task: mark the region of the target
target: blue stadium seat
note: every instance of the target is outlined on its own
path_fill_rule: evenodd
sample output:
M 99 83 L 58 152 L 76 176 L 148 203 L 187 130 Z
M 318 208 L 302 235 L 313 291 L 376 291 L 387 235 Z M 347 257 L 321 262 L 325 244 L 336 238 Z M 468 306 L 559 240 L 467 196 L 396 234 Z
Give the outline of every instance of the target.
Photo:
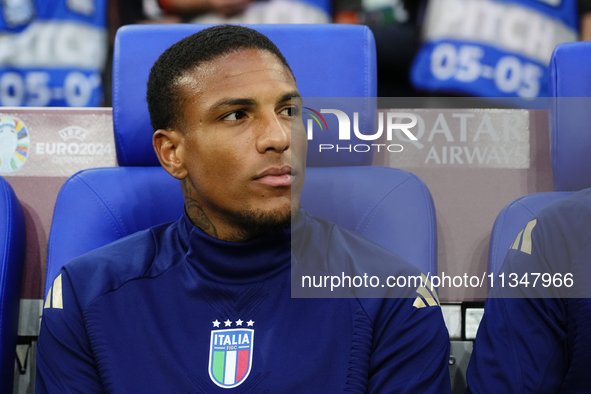
M 84 170 L 70 178 L 63 187 L 57 200 L 49 242 L 46 289 L 64 263 L 76 256 L 142 229 L 161 223 L 178 219 L 182 214 L 183 200 L 179 183 L 161 168 L 153 150 L 150 137 L 152 133 L 146 101 L 146 84 L 151 66 L 161 53 L 175 42 L 206 27 L 201 25 L 126 26 L 118 31 L 115 45 L 113 79 L 113 113 L 118 162 L 121 168 Z M 436 272 L 436 231 L 434 207 L 429 190 L 416 176 L 397 169 L 371 167 L 372 154 L 342 154 L 331 157 L 319 155 L 316 149 L 309 149 L 307 174 L 301 204 L 312 214 L 332 221 L 344 227 L 358 232 L 389 248 L 427 272 Z M 294 73 L 302 97 L 375 97 L 377 92 L 375 44 L 370 29 L 362 26 L 328 25 L 256 25 L 251 27 L 268 36 L 284 54 Z M 334 142 L 335 134 L 324 133 L 314 138 L 314 143 Z M 373 122 L 373 116 L 364 118 L 359 122 Z
M 492 231 L 489 252 L 488 271 L 497 273 L 501 267 L 508 251 L 518 234 L 539 211 L 551 203 L 576 191 L 591 187 L 591 110 L 591 68 L 587 65 L 591 55 L 591 42 L 575 42 L 557 45 L 550 63 L 550 92 L 553 97 L 550 101 L 549 120 L 551 155 L 555 192 L 529 195 L 517 199 L 505 207 L 497 217 Z
M 16 349 L 21 283 L 24 264 L 25 242 L 25 220 L 22 208 L 9 184 L 0 176 L 0 220 L 4 223 L 0 228 L 0 393 L 13 393 L 14 369 L 16 355 Z

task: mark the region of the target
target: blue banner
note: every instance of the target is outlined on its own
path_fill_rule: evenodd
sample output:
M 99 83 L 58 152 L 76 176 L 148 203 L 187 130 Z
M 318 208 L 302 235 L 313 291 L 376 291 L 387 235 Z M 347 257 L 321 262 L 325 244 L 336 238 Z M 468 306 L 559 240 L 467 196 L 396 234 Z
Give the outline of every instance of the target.
M 103 99 L 101 73 L 105 64 L 108 45 L 106 27 L 106 0 L 1 0 L 0 5 L 0 54 L 0 106 L 56 106 L 89 107 L 100 106 Z
M 411 81 L 419 89 L 488 97 L 521 97 L 525 98 L 544 97 L 548 96 L 548 66 L 553 50 L 558 43 L 577 40 L 577 0 L 434 0 L 429 5 L 424 30 L 424 42 L 415 59 L 411 72 Z

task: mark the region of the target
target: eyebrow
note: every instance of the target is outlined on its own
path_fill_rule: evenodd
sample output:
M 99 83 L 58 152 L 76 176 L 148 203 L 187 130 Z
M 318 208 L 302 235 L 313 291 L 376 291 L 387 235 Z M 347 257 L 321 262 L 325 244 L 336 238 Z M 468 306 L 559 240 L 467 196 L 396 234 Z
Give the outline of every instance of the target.
M 256 105 L 256 100 L 247 98 L 226 98 L 220 100 L 213 105 L 210 109 L 217 109 L 224 106 L 252 106 Z M 277 103 L 287 102 L 293 98 L 302 98 L 298 91 L 293 91 L 288 93 L 287 93 L 280 97 L 277 101 Z
M 298 98 L 301 99 L 301 96 L 299 92 L 297 91 L 293 91 L 283 95 L 277 102 L 280 103 L 288 101 L 294 98 Z
M 227 99 L 222 99 L 214 104 L 211 108 L 212 109 L 216 109 L 220 107 L 227 106 L 252 106 L 256 104 L 256 100 L 252 99 L 242 98 L 232 99 L 225 98 Z

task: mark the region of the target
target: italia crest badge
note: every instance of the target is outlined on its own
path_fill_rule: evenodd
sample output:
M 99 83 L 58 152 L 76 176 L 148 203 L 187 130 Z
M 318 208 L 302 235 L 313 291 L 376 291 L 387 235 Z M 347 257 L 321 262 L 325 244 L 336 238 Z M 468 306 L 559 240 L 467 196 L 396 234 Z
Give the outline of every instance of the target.
M 244 322 L 240 319 L 234 322 L 228 320 L 224 322 L 225 327 L 231 327 L 233 323 L 240 328 L 236 328 L 213 330 L 211 332 L 208 369 L 210 378 L 217 386 L 230 389 L 238 386 L 244 382 L 248 377 L 251 370 L 254 334 L 254 329 L 246 328 L 241 328 L 243 323 L 247 323 L 247 327 L 253 327 L 254 323 L 252 320 Z M 213 322 L 214 328 L 218 328 L 221 323 L 217 320 Z

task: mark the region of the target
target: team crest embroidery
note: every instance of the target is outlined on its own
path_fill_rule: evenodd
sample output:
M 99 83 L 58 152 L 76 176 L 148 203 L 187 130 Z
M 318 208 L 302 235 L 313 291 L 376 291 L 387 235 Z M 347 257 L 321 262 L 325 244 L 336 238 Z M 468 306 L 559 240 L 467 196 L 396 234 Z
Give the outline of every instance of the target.
M 254 338 L 254 329 L 242 328 L 236 328 L 232 329 L 226 329 L 212 330 L 211 334 L 209 356 L 209 375 L 213 382 L 220 387 L 230 389 L 238 386 L 244 382 L 248 377 L 250 373 L 252 365 L 253 342 Z M 224 322 L 226 327 L 231 327 L 232 323 L 241 326 L 243 322 L 240 320 L 233 322 L 229 321 Z M 216 320 L 213 327 L 219 327 L 220 323 Z M 252 320 L 246 323 L 252 327 L 254 323 Z

